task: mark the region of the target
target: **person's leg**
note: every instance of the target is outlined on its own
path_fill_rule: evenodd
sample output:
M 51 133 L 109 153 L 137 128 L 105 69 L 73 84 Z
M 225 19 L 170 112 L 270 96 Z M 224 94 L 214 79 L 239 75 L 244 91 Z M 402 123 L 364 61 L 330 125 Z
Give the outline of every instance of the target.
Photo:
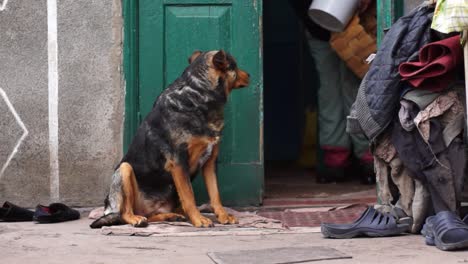
M 323 168 L 319 165 L 319 181 L 323 182 L 335 180 L 344 176 L 344 170 L 349 164 L 351 142 L 346 132 L 345 120 L 341 89 L 340 70 L 339 71 L 340 60 L 336 54 L 331 48 L 329 43 L 315 39 L 309 36 L 308 40 L 309 44 L 310 52 L 314 60 L 319 77 L 318 102 L 318 111 L 319 143 L 322 153 Z
M 373 158 L 369 150 L 369 142 L 363 134 L 348 134 L 352 145 L 354 155 L 359 161 L 360 174 L 361 182 L 367 184 L 375 184 L 375 175 L 373 165 Z M 346 66 L 345 62 L 340 61 L 340 70 L 342 86 L 341 85 L 342 91 L 343 113 L 344 117 L 342 121 L 345 126 L 346 123 L 346 117 L 349 115 L 351 107 L 355 100 L 358 92 L 361 80 Z

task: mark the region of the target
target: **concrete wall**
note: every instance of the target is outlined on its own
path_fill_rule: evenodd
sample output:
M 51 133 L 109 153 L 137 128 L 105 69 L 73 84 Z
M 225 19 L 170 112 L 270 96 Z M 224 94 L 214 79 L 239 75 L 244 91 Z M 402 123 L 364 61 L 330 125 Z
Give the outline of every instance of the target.
M 55 38 L 48 27 L 54 20 L 50 9 L 48 18 L 48 0 L 0 0 L 0 162 L 0 163 L 0 170 L 5 166 L 4 174 L 0 174 L 0 202 L 7 200 L 20 205 L 32 207 L 39 203 L 47 204 L 54 199 L 75 206 L 92 206 L 102 204 L 113 168 L 121 158 L 124 104 L 124 88 L 121 75 L 122 33 L 121 0 L 89 0 L 85 1 L 57 0 L 58 96 L 50 91 L 54 78 L 48 78 L 51 61 L 49 56 L 55 52 L 47 44 Z M 14 110 L 22 121 L 28 133 L 22 142 L 18 142 L 25 133 L 14 116 Z M 18 143 L 17 153 L 11 154 Z M 58 137 L 54 137 L 54 131 L 58 131 Z M 58 156 L 53 152 L 58 148 Z M 52 113 L 55 107 L 57 114 Z

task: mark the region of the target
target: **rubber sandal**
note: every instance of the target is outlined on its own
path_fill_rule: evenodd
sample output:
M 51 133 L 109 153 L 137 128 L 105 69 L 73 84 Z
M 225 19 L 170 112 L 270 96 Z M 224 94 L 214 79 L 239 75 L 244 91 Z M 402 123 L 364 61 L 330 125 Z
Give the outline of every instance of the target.
M 468 248 L 468 217 L 466 217 L 462 220 L 453 212 L 445 211 L 441 212 L 434 216 L 428 217 L 421 233 L 425 236 L 425 243 L 428 245 L 435 246 L 441 250 L 445 251 L 450 250 L 454 250 Z
M 429 224 L 427 222 L 431 222 L 427 220 L 432 217 L 432 218 L 435 216 L 431 216 L 426 219 L 426 225 L 425 223 L 422 230 L 421 229 L 421 233 L 425 238 L 425 244 L 431 246 L 435 246 L 434 235 L 432 232 L 432 229 L 431 231 L 427 230 L 430 229 L 429 226 Z M 468 215 L 466 215 L 462 221 L 467 225 L 468 225 Z
M 0 209 L 0 220 L 6 222 L 11 222 L 28 221 L 32 221 L 33 219 L 34 212 L 18 206 L 14 204 L 7 201 L 6 201 Z
M 408 230 L 411 226 L 408 224 L 399 224 L 391 214 L 385 214 L 376 210 L 372 207 L 368 207 L 356 221 L 350 224 L 339 224 L 321 223 L 321 229 L 322 235 L 327 238 L 351 238 L 360 236 L 377 237 L 393 236 L 401 234 Z
M 39 223 L 54 223 L 75 220 L 80 218 L 80 213 L 77 211 L 61 203 L 53 203 L 48 206 L 37 205 L 36 210 L 34 214 L 34 221 L 37 221 Z
M 421 233 L 425 238 L 425 244 L 431 246 L 435 246 L 434 237 L 434 235 L 431 228 L 429 226 L 429 219 L 434 217 L 435 216 L 431 216 L 427 218 L 426 219 L 425 223 L 423 226 Z

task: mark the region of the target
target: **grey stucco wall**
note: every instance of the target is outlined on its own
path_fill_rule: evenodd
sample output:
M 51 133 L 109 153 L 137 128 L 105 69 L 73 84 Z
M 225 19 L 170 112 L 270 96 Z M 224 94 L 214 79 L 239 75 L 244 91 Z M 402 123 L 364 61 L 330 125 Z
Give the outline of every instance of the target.
M 121 158 L 122 144 L 124 101 L 124 89 L 121 72 L 122 38 L 121 0 L 91 0 L 87 1 L 59 0 L 57 4 L 58 74 L 58 152 L 60 201 L 73 206 L 94 206 L 102 203 L 113 168 Z M 4 11 L 0 11 L 0 86 L 24 123 L 29 133 L 20 146 L 0 179 L 0 202 L 7 200 L 20 205 L 32 207 L 39 203 L 51 203 L 50 184 L 49 121 L 48 62 L 48 52 L 47 1 L 9 0 Z M 0 170 L 7 160 L 22 132 L 6 103 L 4 98 L 0 96 Z

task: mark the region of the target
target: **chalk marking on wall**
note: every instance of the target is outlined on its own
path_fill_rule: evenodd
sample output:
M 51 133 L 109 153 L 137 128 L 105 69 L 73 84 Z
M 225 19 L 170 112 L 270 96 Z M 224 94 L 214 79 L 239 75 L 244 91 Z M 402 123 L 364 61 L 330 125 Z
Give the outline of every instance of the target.
M 5 91 L 1 88 L 0 89 L 0 94 L 10 111 L 13 115 L 16 121 L 23 131 L 23 132 L 12 151 L 9 155 L 6 161 L 2 167 L 0 171 L 0 179 L 1 179 L 6 169 L 9 165 L 11 161 L 16 154 L 20 146 L 29 133 L 25 125 L 16 111 L 9 99 Z
M 49 136 L 50 169 L 50 199 L 54 202 L 58 202 L 60 198 L 59 188 L 60 184 L 59 173 L 59 157 L 58 155 L 59 151 L 58 128 L 58 53 L 57 30 L 57 0 L 47 0 L 47 14 L 48 36 L 48 92 Z
M 8 0 L 3 0 L 3 2 L 0 6 L 0 11 L 4 11 L 6 8 L 6 6 L 8 2 Z

